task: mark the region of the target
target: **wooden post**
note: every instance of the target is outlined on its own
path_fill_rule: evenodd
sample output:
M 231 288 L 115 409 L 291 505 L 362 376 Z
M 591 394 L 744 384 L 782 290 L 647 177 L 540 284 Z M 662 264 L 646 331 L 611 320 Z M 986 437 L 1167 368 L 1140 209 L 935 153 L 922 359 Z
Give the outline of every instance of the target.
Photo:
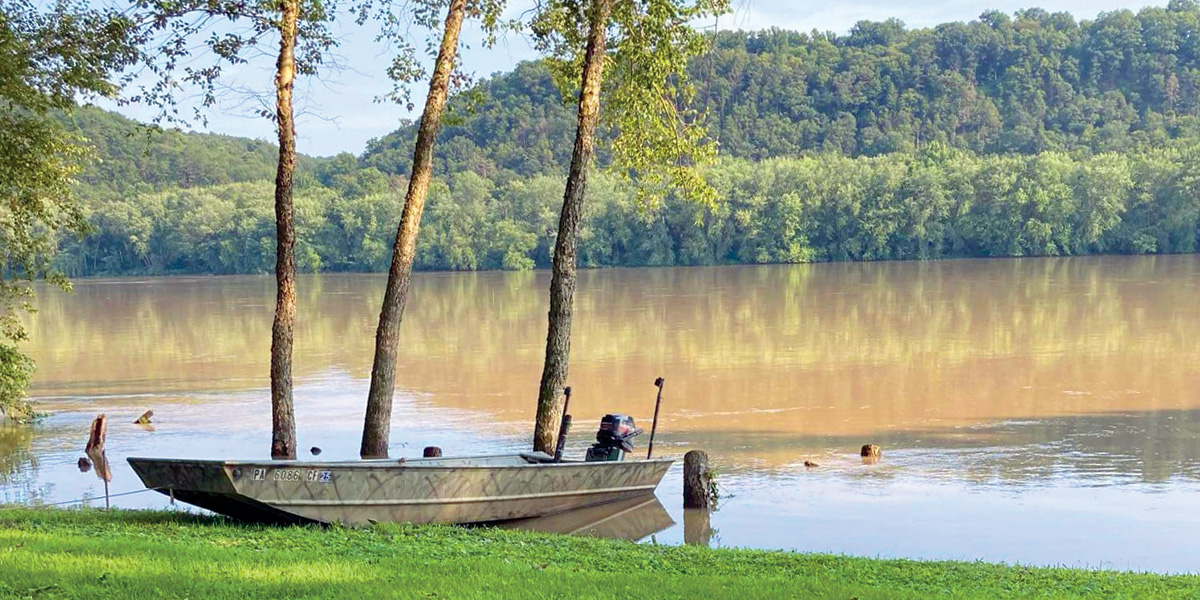
M 708 461 L 708 456 L 704 451 L 693 450 L 686 453 L 684 459 L 684 478 L 683 492 L 684 508 L 695 509 L 710 509 L 710 480 L 711 474 Z
M 433 446 L 428 446 L 423 449 L 423 457 L 428 458 L 442 457 L 442 451 L 439 447 Z

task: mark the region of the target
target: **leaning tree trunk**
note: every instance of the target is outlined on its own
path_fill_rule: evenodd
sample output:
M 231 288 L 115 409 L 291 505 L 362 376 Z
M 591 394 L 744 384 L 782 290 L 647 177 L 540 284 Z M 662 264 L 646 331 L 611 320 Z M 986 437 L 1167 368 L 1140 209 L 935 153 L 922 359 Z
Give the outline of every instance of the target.
M 277 122 L 279 142 L 279 155 L 275 189 L 275 202 L 277 233 L 277 258 L 276 263 L 277 297 L 272 333 L 271 360 L 272 432 L 271 454 L 273 459 L 296 459 L 296 441 L 291 369 L 296 298 L 294 249 L 295 237 L 293 214 L 293 180 L 296 158 L 292 95 L 295 72 L 295 51 L 299 5 L 299 0 L 281 0 L 282 16 L 280 26 L 281 39 L 275 80 L 277 93 Z
M 446 17 L 444 33 L 430 83 L 430 87 L 416 140 L 411 176 L 400 223 L 396 234 L 386 290 L 377 329 L 375 352 L 360 452 L 363 458 L 387 458 L 400 325 L 408 293 L 411 272 L 414 264 L 417 235 L 432 172 L 432 154 L 448 92 L 449 82 L 453 69 L 458 40 L 465 12 L 465 0 L 452 0 Z
M 610 11 L 610 0 L 594 0 L 578 105 L 577 132 L 566 186 L 553 259 L 548 331 L 544 364 L 538 399 L 533 445 L 534 450 L 553 454 L 562 411 L 559 393 L 567 379 L 574 291 L 576 282 L 577 239 L 587 180 L 587 171 L 593 156 L 594 134 L 599 114 L 599 100 L 605 56 L 606 28 Z

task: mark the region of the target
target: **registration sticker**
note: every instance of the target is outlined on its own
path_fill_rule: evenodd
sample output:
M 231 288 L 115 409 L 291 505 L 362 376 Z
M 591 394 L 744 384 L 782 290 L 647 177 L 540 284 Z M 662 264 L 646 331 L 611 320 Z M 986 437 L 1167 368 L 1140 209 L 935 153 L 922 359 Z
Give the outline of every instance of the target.
M 306 482 L 329 483 L 331 480 L 331 472 L 327 471 L 309 470 L 306 475 Z

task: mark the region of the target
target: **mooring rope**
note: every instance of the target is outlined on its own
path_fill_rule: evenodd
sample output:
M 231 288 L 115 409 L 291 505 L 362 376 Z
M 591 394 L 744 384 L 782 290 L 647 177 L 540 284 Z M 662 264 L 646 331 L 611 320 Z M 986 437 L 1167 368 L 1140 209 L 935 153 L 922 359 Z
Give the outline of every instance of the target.
M 133 495 L 147 492 L 165 490 L 172 490 L 173 486 L 161 486 L 159 487 L 147 488 L 139 490 L 113 494 L 106 494 L 105 497 L 87 497 L 64 501 L 49 503 L 42 502 L 29 504 L 30 507 L 42 507 L 57 506 L 101 500 L 105 498 L 109 499 L 113 498 Z M 174 496 L 172 492 L 171 497 L 171 503 L 174 504 Z

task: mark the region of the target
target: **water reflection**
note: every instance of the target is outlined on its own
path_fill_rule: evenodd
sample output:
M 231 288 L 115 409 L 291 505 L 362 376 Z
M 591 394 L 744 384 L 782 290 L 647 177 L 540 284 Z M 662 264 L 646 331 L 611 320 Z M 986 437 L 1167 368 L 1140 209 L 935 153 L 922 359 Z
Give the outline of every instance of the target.
M 684 509 L 684 539 L 686 544 L 707 547 L 712 544 L 713 532 L 711 525 L 711 512 L 707 509 Z
M 1157 570 L 1190 568 L 1169 540 L 1200 534 L 1200 517 L 1185 509 L 1164 517 L 1163 506 L 1185 506 L 1200 487 L 1200 304 L 1200 256 L 1159 256 L 588 271 L 579 280 L 571 375 L 575 427 L 569 451 L 580 457 L 603 413 L 624 411 L 649 424 L 659 375 L 667 378 L 656 452 L 669 457 L 700 447 L 714 457 L 734 498 L 703 527 L 667 501 L 674 522 L 659 539 L 927 557 L 1067 562 L 1074 556 Z M 116 492 L 130 485 L 123 458 L 131 454 L 252 458 L 265 456 L 269 445 L 268 365 L 273 289 L 269 276 L 80 281 L 73 296 L 43 288 L 27 349 L 40 363 L 33 395 L 53 416 L 31 433 L 0 438 L 0 488 L 8 502 L 38 494 L 54 501 L 103 493 L 94 475 L 80 475 L 75 464 L 92 416 L 107 411 L 115 423 L 108 445 Z M 402 333 L 393 454 L 417 456 L 426 444 L 451 454 L 521 449 L 527 444 L 544 345 L 546 273 L 417 274 Z M 295 350 L 300 447 L 320 446 L 323 460 L 356 457 L 382 279 L 372 274 L 301 277 Z M 857 450 L 867 442 L 884 446 L 883 461 L 864 466 Z M 126 425 L 148 408 L 156 412 L 153 432 Z M 678 472 L 672 472 L 659 496 L 677 499 Z M 1094 495 L 1119 508 L 1078 512 Z M 1008 524 L 970 521 L 982 514 L 1008 515 Z M 121 498 L 122 505 L 154 505 L 136 496 Z M 1142 553 L 1119 563 L 1105 553 L 1129 554 Z
M 39 462 L 37 456 L 30 450 L 34 432 L 31 428 L 0 422 L 0 503 L 33 502 L 48 492 L 50 485 L 39 482 L 38 473 Z
M 748 470 L 786 475 L 808 472 L 802 462 L 811 458 L 820 464 L 812 472 L 834 471 L 861 477 L 888 478 L 898 473 L 992 485 L 1026 484 L 1066 479 L 1086 485 L 1117 484 L 1125 482 L 1163 483 L 1176 479 L 1200 480 L 1200 410 L 1166 410 L 1009 420 L 982 424 L 882 432 L 869 438 L 886 449 L 882 460 L 875 464 L 864 463 L 857 450 L 864 437 L 852 435 L 809 435 L 782 433 L 700 432 L 668 435 L 665 441 L 669 447 L 693 446 L 709 449 L 722 457 L 724 469 L 739 472 Z
M 591 420 L 612 409 L 645 415 L 653 405 L 655 376 L 668 376 L 663 431 L 740 431 L 749 434 L 863 434 L 1017 418 L 1200 407 L 1192 391 L 1200 382 L 1200 346 L 1194 343 L 1200 308 L 1195 302 L 1200 266 L 1195 256 L 1018 260 L 591 271 L 581 275 L 571 380 L 577 394 L 577 416 Z M 74 297 L 43 289 L 29 349 L 41 365 L 34 391 L 52 408 L 79 407 L 151 393 L 160 404 L 170 392 L 262 389 L 266 384 L 272 287 L 267 277 L 81 281 Z M 503 420 L 524 422 L 532 412 L 544 340 L 546 275 L 541 273 L 419 274 L 404 326 L 399 386 L 432 395 L 440 405 L 488 412 Z M 367 378 L 382 279 L 375 276 L 315 276 L 301 279 L 295 367 L 299 378 L 321 378 L 332 370 Z
M 643 539 L 669 528 L 675 524 L 659 500 L 653 494 L 542 517 L 515 521 L 503 524 L 504 528 L 636 541 Z

